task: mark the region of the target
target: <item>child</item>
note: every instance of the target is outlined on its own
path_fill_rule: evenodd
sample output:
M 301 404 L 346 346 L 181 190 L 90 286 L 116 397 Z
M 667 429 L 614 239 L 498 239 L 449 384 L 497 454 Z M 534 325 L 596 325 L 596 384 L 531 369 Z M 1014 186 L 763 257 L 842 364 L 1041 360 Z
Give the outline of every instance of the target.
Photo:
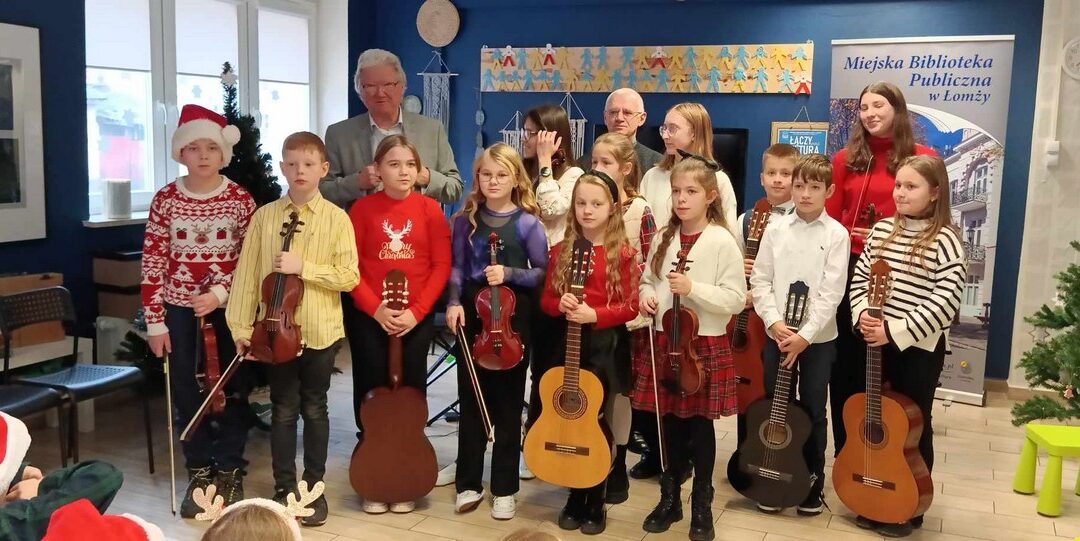
M 918 449 L 930 471 L 934 463 L 932 412 L 934 396 L 946 353 L 949 327 L 957 312 L 966 277 L 967 259 L 958 232 L 951 222 L 949 180 L 944 162 L 937 156 L 919 156 L 907 157 L 898 167 L 893 195 L 896 206 L 896 216 L 880 220 L 870 231 L 865 248 L 858 260 L 850 288 L 851 312 L 857 322 L 857 330 L 869 346 L 883 346 L 883 378 L 894 390 L 912 399 L 922 412 L 923 426 Z M 878 259 L 885 259 L 891 267 L 891 290 L 883 309 L 884 321 L 870 317 L 866 312 L 869 306 L 867 294 L 870 265 Z M 924 517 L 918 516 L 903 524 L 879 524 L 860 516 L 856 524 L 890 538 L 910 535 L 913 527 L 921 527 Z
M 812 516 L 822 513 L 825 455 L 827 439 L 826 398 L 831 366 L 836 356 L 836 309 L 844 294 L 850 241 L 846 229 L 824 211 L 825 200 L 833 193 L 831 163 L 825 155 L 813 154 L 800 158 L 794 168 L 794 181 L 791 185 L 792 200 L 795 204 L 795 214 L 772 217 L 761 241 L 751 280 L 754 308 L 762 319 L 770 338 L 763 351 L 766 394 L 772 396 L 776 385 L 778 365 L 792 370 L 793 386 L 797 385 L 798 395 L 812 422 L 811 434 L 803 451 L 813 479 L 811 491 L 797 510 L 800 515 Z M 799 329 L 790 329 L 785 324 L 785 310 L 790 285 L 800 280 L 810 287 L 806 315 Z M 758 505 L 762 511 L 774 513 L 782 509 Z
M 622 216 L 628 240 L 637 253 L 639 273 L 644 269 L 645 258 L 656 227 L 649 204 L 636 192 L 641 179 L 634 142 L 627 137 L 618 133 L 606 133 L 597 139 L 592 148 L 592 171 L 607 174 L 619 188 Z M 620 396 L 618 403 L 624 405 L 614 413 L 623 416 L 630 415 L 630 423 L 612 421 L 612 426 L 628 426 L 642 444 L 638 451 L 642 455 L 641 460 L 630 473 L 636 477 L 641 475 L 642 466 L 658 461 L 654 450 L 658 447 L 655 417 L 647 412 L 630 410 L 628 398 Z M 618 353 L 628 360 L 620 364 L 633 368 L 635 363 L 647 358 L 647 332 L 648 318 L 640 315 L 625 325 L 625 332 L 621 331 L 620 344 L 625 347 Z M 625 502 L 628 497 L 629 484 L 626 467 L 626 451 L 630 434 L 616 434 L 614 438 L 617 444 L 611 475 L 608 483 L 606 501 L 613 504 Z
M 196 105 L 185 105 L 172 140 L 172 158 L 187 167 L 188 173 L 163 187 L 153 198 L 145 231 L 142 262 L 142 299 L 151 349 L 156 356 L 169 355 L 169 373 L 178 430 L 187 425 L 205 398 L 195 375 L 204 368 L 197 365 L 196 339 L 200 317 L 213 325 L 217 337 L 218 357 L 226 362 L 235 354 L 222 307 L 228 299 L 239 252 L 256 205 L 248 192 L 218 172 L 232 160 L 232 149 L 240 137 L 238 129 L 216 113 Z M 198 509 L 191 499 L 192 490 L 215 483 L 229 504 L 243 498 L 242 469 L 246 462 L 243 457 L 249 427 L 244 376 L 239 374 L 226 388 L 226 408 L 210 422 L 202 423 L 182 445 L 190 482 L 179 510 L 183 518 L 193 518 Z
M 358 390 L 364 395 L 373 388 L 384 386 L 388 382 L 387 349 L 389 334 L 403 338 L 403 384 L 425 391 L 427 353 L 435 331 L 432 308 L 444 289 L 451 271 L 451 253 L 450 230 L 438 202 L 413 190 L 419 169 L 423 167 L 417 150 L 404 136 L 396 135 L 382 140 L 374 156 L 384 190 L 358 200 L 350 210 L 349 217 L 356 231 L 356 249 L 362 256 L 359 261 L 360 282 L 351 293 L 356 306 L 363 312 L 359 324 L 364 351 L 353 351 L 353 370 L 365 370 L 363 380 L 367 387 Z M 390 309 L 382 299 L 382 284 L 387 273 L 394 269 L 403 270 L 408 282 L 408 308 L 399 311 Z M 415 502 L 384 502 L 364 501 L 364 512 L 376 514 L 385 512 L 406 513 L 415 509 Z
M 657 223 L 662 227 L 668 223 L 672 212 L 672 196 L 670 179 L 673 166 L 683 159 L 680 150 L 712 161 L 713 141 L 711 120 L 706 109 L 700 103 L 684 102 L 676 105 L 669 109 L 660 128 L 660 133 L 665 145 L 665 157 L 659 164 L 645 173 L 641 183 L 640 193 L 646 198 L 652 209 Z M 726 226 L 735 236 L 736 204 L 735 194 L 730 179 L 718 167 L 715 173 L 717 178 L 718 194 Z
M 576 181 L 583 172 L 580 168 L 574 167 L 570 124 L 565 110 L 559 106 L 547 104 L 526 112 L 523 127 L 523 162 L 531 178 L 535 179 L 536 198 L 541 210 L 541 217 L 550 247 L 562 240 L 566 218 L 570 209 L 572 192 Z
M 684 397 L 662 385 L 657 389 L 659 405 L 654 398 L 653 371 L 652 363 L 641 363 L 632 396 L 635 408 L 663 413 L 663 425 L 670 467 L 661 475 L 661 500 L 643 523 L 647 532 L 664 532 L 672 523 L 682 519 L 682 506 L 679 493 L 682 476 L 692 459 L 694 471 L 691 521 L 689 535 L 691 540 L 712 539 L 714 534 L 710 504 L 713 498 L 712 475 L 715 459 L 715 435 L 713 420 L 736 412 L 734 362 L 725 329 L 730 316 L 742 310 L 746 293 L 741 253 L 726 224 L 714 164 L 691 158 L 678 162 L 671 170 L 673 212 L 658 244 L 653 244 L 640 288 L 642 312 L 655 318 L 655 324 L 659 329 L 663 314 L 673 306 L 673 294 L 680 295 L 682 306 L 696 312 L 699 322 L 698 336 L 690 342 L 701 361 L 703 380 L 700 391 Z M 666 366 L 668 338 L 664 332 L 657 332 L 655 345 L 656 367 Z M 687 250 L 688 272 L 681 274 L 673 272 L 681 250 Z
M 763 154 L 762 161 L 762 171 L 760 175 L 760 182 L 765 191 L 766 199 L 772 207 L 772 213 L 780 215 L 785 215 L 793 211 L 795 205 L 792 199 L 792 186 L 793 172 L 800 153 L 794 146 L 782 143 L 777 143 L 768 147 Z M 749 232 L 749 219 L 753 212 L 749 211 L 740 215 L 737 222 L 741 233 L 735 237 L 741 249 L 745 252 L 745 242 Z M 747 261 L 746 274 L 749 278 L 752 262 Z
M 128 514 L 118 515 L 104 515 L 90 500 L 83 498 L 60 507 L 51 516 L 47 516 L 48 526 L 45 536 L 4 538 L 24 540 L 39 539 L 43 541 L 128 541 L 134 540 L 157 541 L 165 541 L 166 537 L 159 527 L 133 515 Z
M 308 132 L 297 132 L 287 137 L 283 144 L 283 158 L 279 165 L 289 185 L 288 195 L 259 209 L 252 220 L 251 234 L 241 254 L 236 276 L 236 295 L 225 313 L 239 350 L 249 349 L 263 281 L 271 272 L 300 276 L 304 287 L 303 300 L 295 311 L 294 322 L 302 328 L 303 352 L 293 361 L 269 366 L 272 409 L 271 449 L 276 501 L 282 502 L 297 489 L 296 469 L 297 418 L 304 418 L 304 465 L 303 480 L 311 484 L 321 481 L 325 475 L 329 434 L 327 395 L 335 357 L 344 336 L 339 292 L 351 290 L 358 282 L 356 246 L 351 225 L 345 212 L 321 196 L 317 186 L 328 170 L 325 147 L 319 136 Z M 321 497 L 312 504 L 315 513 L 302 519 L 304 526 L 319 526 L 326 522 L 328 511 L 326 499 Z M 289 222 L 292 213 L 298 213 L 302 224 L 292 238 L 289 251 L 282 252 L 282 224 Z
M 580 176 L 573 192 L 574 219 L 567 222 L 563 241 L 550 250 L 548 271 L 541 301 L 541 309 L 560 323 L 561 336 L 565 338 L 566 321 L 583 324 L 583 351 L 580 366 L 596 374 L 604 388 L 604 406 L 600 412 L 611 411 L 610 404 L 617 393 L 627 394 L 630 382 L 626 378 L 630 367 L 619 365 L 628 361 L 617 356 L 619 334 L 615 329 L 634 319 L 637 309 L 637 255 L 627 240 L 624 225 L 618 214 L 620 203 L 618 187 L 611 179 L 588 174 Z M 570 530 L 580 529 L 584 534 L 593 535 L 603 532 L 607 524 L 604 511 L 606 480 L 593 487 L 584 489 L 570 489 L 569 498 L 558 519 L 559 528 Z M 585 283 L 583 300 L 579 301 L 570 291 L 570 274 L 573 251 L 571 246 L 581 237 L 593 244 L 591 268 Z M 548 340 L 562 346 L 566 341 L 552 335 Z M 610 425 L 601 413 L 601 424 Z
M 497 143 L 484 151 L 474 164 L 472 190 L 452 224 L 453 265 L 446 318 L 449 329 L 456 334 L 459 327 L 465 326 L 467 339 L 475 339 L 483 326 L 476 313 L 475 302 L 477 295 L 489 286 L 506 285 L 515 293 L 516 307 L 510 321 L 512 330 L 518 333 L 526 351 L 530 349 L 532 316 L 535 310 L 533 290 L 542 283 L 547 263 L 547 244 L 528 175 L 517 152 L 507 144 Z M 524 395 L 527 361 L 507 370 L 493 371 L 476 366 L 476 372 L 495 431 L 491 465 L 492 517 L 503 521 L 513 518 L 516 511 L 515 495 L 519 489 L 518 460 L 521 429 L 521 402 Z M 486 441 L 469 373 L 463 362 L 458 362 L 457 376 L 461 413 L 458 440 L 456 490 L 456 511 L 460 513 L 474 510 L 484 497 L 482 479 Z M 489 236 L 497 233 L 501 245 L 497 257 L 500 264 L 490 265 Z M 459 349 L 454 349 L 455 358 L 462 359 Z
M 82 500 L 101 512 L 108 508 L 124 481 L 120 471 L 110 464 L 97 461 L 86 461 L 45 475 L 41 470 L 23 462 L 32 440 L 25 425 L 18 419 L 0 411 L 0 540 L 42 539 L 52 514 L 72 502 Z
M 304 541 L 297 522 L 314 511 L 307 505 L 321 498 L 325 487 L 323 483 L 316 483 L 309 492 L 306 482 L 301 481 L 298 487 L 296 496 L 288 498 L 287 502 L 280 502 L 259 498 L 253 498 L 222 508 L 220 501 L 216 501 L 213 491 L 199 494 L 204 510 L 199 516 L 199 520 L 209 520 L 214 522 L 204 533 L 200 541 Z

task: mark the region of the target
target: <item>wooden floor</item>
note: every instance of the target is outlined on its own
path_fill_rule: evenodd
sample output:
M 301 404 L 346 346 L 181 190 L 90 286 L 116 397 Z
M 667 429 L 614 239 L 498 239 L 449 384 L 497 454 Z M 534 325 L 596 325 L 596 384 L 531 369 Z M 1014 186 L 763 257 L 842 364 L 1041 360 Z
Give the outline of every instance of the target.
M 1070 493 L 1078 464 L 1067 460 L 1064 475 L 1063 516 L 1053 519 L 1035 514 L 1036 497 L 1012 493 L 1011 482 L 1022 441 L 1022 430 L 1009 424 L 1011 402 L 999 395 L 990 397 L 986 408 L 936 402 L 934 416 L 937 428 L 934 502 L 923 526 L 910 539 L 954 540 L 973 539 L 1043 541 L 1080 536 L 1080 498 Z M 495 539 L 514 529 L 555 521 L 565 498 L 565 491 L 536 480 L 522 482 L 516 519 L 503 522 L 490 518 L 490 499 L 470 514 L 455 515 L 453 486 L 437 488 L 410 514 L 365 515 L 347 480 L 348 461 L 355 442 L 351 398 L 350 364 L 345 350 L 337 362 L 345 372 L 334 376 L 330 394 L 331 431 L 327 483 L 330 519 L 323 527 L 304 529 L 305 539 L 315 541 L 454 539 L 468 540 Z M 109 511 L 113 513 L 133 513 L 161 526 L 169 538 L 178 541 L 198 540 L 207 524 L 175 518 L 169 513 L 167 452 L 163 398 L 152 406 L 159 414 L 155 432 L 158 474 L 148 475 L 140 412 L 134 400 L 99 406 L 96 431 L 82 436 L 82 459 L 102 459 L 116 464 L 125 474 L 124 485 Z M 726 484 L 724 465 L 735 446 L 735 419 L 717 420 L 717 458 L 714 511 L 717 540 L 851 540 L 880 538 L 856 527 L 852 516 L 827 484 L 826 500 L 832 511 L 813 518 L 797 517 L 792 509 L 780 516 L 764 516 Z M 687 539 L 689 516 L 664 534 L 647 534 L 641 528 L 642 520 L 657 501 L 659 490 L 655 481 L 632 481 L 629 501 L 609 508 L 607 531 L 593 539 Z M 244 486 L 249 496 L 269 497 L 273 493 L 268 433 L 252 430 L 247 449 L 251 467 Z M 30 460 L 49 470 L 59 465 L 54 429 L 34 428 Z M 442 466 L 453 461 L 456 451 L 456 425 L 440 421 L 427 430 Z M 452 371 L 429 389 L 430 410 L 439 411 L 457 396 Z M 577 532 L 561 532 L 562 539 L 589 538 Z M 178 490 L 187 485 L 181 469 Z M 826 474 L 831 475 L 831 446 Z

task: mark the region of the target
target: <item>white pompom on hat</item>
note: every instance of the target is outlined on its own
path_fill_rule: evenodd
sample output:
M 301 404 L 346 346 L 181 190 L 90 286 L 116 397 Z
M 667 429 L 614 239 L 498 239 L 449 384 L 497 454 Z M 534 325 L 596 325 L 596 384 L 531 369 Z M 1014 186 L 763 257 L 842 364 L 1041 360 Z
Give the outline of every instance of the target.
M 133 515 L 102 515 L 90 501 L 84 498 L 62 506 L 51 515 L 47 531 L 41 541 L 165 541 L 165 536 L 159 527 Z
M 191 142 L 201 139 L 210 139 L 218 144 L 222 151 L 225 167 L 231 162 L 233 154 L 233 146 L 240 140 L 241 136 L 239 129 L 235 126 L 227 124 L 225 117 L 213 111 L 198 105 L 188 104 L 183 107 L 177 128 L 173 135 L 171 147 L 173 160 L 179 161 L 181 150 Z
M 15 475 L 19 472 L 31 442 L 31 438 L 25 425 L 22 421 L 5 413 L 0 412 L 0 493 L 6 493 L 14 479 Z

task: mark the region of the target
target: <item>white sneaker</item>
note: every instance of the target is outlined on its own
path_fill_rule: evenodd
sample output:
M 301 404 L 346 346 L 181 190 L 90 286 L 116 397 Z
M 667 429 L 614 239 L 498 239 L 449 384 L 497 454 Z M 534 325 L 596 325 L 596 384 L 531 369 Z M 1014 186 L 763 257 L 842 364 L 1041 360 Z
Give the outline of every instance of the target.
M 499 520 L 509 520 L 515 517 L 516 509 L 516 503 L 515 496 L 504 496 L 494 497 L 492 507 L 491 514 L 492 518 Z
M 483 491 L 478 492 L 471 490 L 466 490 L 466 491 L 458 493 L 456 497 L 455 510 L 456 513 L 464 513 L 472 511 L 477 507 L 484 497 Z
M 764 513 L 769 514 L 776 514 L 781 512 L 784 508 L 773 506 L 769 506 L 759 503 L 757 505 L 758 510 Z
M 390 505 L 390 511 L 394 513 L 407 513 L 412 512 L 415 508 L 415 502 L 413 501 L 394 503 Z
M 453 462 L 440 470 L 438 473 L 436 484 L 437 487 L 446 486 L 452 484 L 456 481 L 456 462 Z
M 535 479 L 535 475 L 527 466 L 523 456 L 522 456 L 519 463 L 519 479 L 524 480 L 528 480 Z
M 370 501 L 365 500 L 363 504 L 363 511 L 369 514 L 381 514 L 387 512 L 389 508 L 386 503 Z

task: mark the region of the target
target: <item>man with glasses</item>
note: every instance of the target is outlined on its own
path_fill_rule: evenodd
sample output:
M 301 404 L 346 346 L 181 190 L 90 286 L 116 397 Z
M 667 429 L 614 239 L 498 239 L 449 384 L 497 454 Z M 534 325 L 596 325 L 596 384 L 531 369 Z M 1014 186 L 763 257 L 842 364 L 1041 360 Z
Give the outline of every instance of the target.
M 417 186 L 423 193 L 444 204 L 452 204 L 460 199 L 463 189 L 463 183 L 444 129 L 439 121 L 420 115 L 403 111 L 401 105 L 406 87 L 405 75 L 399 58 L 391 52 L 379 49 L 368 49 L 359 56 L 354 79 L 354 88 L 368 112 L 331 125 L 327 130 L 325 139 L 330 167 L 328 175 L 321 180 L 320 189 L 323 197 L 346 209 L 358 198 L 380 189 L 381 183 L 372 157 L 381 140 L 391 135 L 404 134 L 419 152 L 423 166 L 418 175 Z
M 622 134 L 628 137 L 634 142 L 640 170 L 642 174 L 662 160 L 663 156 L 658 152 L 644 145 L 637 140 L 636 135 L 639 128 L 645 123 L 647 115 L 644 109 L 643 100 L 639 93 L 632 89 L 624 87 L 614 91 L 607 98 L 604 111 L 604 122 L 608 131 Z M 580 158 L 579 165 L 586 170 L 591 169 L 591 154 L 586 154 Z
M 419 152 L 422 164 L 416 185 L 421 192 L 444 204 L 452 204 L 459 200 L 463 191 L 463 185 L 443 124 L 435 119 L 403 111 L 401 105 L 407 81 L 399 58 L 391 52 L 379 49 L 368 49 L 359 56 L 354 81 L 354 88 L 368 112 L 328 126 L 325 139 L 330 173 L 320 181 L 320 192 L 325 198 L 347 210 L 355 200 L 381 189 L 381 181 L 372 156 L 385 137 L 404 134 Z M 362 381 L 363 371 L 354 367 L 363 360 L 364 346 L 362 342 L 361 313 L 347 292 L 342 299 L 345 330 L 353 360 L 354 413 L 358 438 L 362 437 L 363 429 L 358 411 L 364 396 L 356 390 L 367 388 Z

